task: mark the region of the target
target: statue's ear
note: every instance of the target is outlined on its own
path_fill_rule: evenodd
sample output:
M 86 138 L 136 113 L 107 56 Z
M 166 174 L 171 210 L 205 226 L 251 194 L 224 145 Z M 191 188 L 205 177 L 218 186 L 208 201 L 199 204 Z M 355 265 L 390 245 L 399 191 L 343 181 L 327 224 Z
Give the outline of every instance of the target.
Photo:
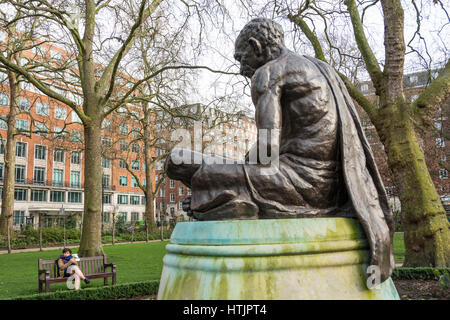
M 250 37 L 248 40 L 249 43 L 253 48 L 258 55 L 261 55 L 262 53 L 262 48 L 261 44 L 258 40 L 253 37 Z

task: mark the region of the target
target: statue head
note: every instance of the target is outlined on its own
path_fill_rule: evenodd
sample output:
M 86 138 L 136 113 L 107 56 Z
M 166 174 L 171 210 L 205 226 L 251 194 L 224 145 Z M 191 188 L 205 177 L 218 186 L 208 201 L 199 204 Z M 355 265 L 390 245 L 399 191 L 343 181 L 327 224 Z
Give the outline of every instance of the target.
M 239 61 L 241 65 L 240 72 L 243 76 L 252 77 L 256 70 L 263 65 L 279 56 L 284 45 L 284 32 L 279 24 L 269 19 L 263 18 L 256 18 L 247 23 L 241 31 L 238 36 L 235 43 L 235 59 Z

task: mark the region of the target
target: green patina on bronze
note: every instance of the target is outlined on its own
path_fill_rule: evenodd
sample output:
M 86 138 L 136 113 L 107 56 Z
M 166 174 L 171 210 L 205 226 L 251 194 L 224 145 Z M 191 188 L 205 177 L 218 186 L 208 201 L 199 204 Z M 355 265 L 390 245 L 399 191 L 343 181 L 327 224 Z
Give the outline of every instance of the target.
M 171 243 L 167 248 L 158 299 L 399 299 L 391 278 L 381 284 L 381 289 L 373 290 L 367 289 L 365 272 L 369 259 L 368 245 L 363 231 L 356 219 L 334 218 L 316 218 L 314 219 L 290 219 L 189 222 L 178 223 L 172 235 Z

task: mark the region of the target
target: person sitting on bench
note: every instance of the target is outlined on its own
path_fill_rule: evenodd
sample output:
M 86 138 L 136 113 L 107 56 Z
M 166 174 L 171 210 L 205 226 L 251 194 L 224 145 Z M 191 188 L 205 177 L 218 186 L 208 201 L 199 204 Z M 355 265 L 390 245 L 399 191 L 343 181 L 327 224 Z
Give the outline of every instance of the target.
M 59 257 L 58 261 L 59 273 L 60 277 L 70 277 L 74 273 L 75 285 L 75 290 L 80 290 L 80 279 L 83 280 L 87 285 L 91 282 L 84 275 L 78 266 L 75 258 L 73 258 L 71 249 L 67 248 L 63 248 L 63 254 Z

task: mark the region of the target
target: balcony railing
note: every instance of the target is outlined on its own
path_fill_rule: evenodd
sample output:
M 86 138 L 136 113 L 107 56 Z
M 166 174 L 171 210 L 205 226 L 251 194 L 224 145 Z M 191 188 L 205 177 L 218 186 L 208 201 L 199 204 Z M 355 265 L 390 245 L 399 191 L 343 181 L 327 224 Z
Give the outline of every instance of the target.
M 15 184 L 18 185 L 29 185 L 47 187 L 69 188 L 73 188 L 80 189 L 84 188 L 84 185 L 81 183 L 75 183 L 68 181 L 61 182 L 59 181 L 53 181 L 52 179 L 44 180 L 37 179 L 31 178 L 33 179 L 21 179 L 15 180 Z M 4 184 L 4 178 L 0 176 L 0 184 Z M 110 190 L 110 186 L 106 187 L 103 189 Z

